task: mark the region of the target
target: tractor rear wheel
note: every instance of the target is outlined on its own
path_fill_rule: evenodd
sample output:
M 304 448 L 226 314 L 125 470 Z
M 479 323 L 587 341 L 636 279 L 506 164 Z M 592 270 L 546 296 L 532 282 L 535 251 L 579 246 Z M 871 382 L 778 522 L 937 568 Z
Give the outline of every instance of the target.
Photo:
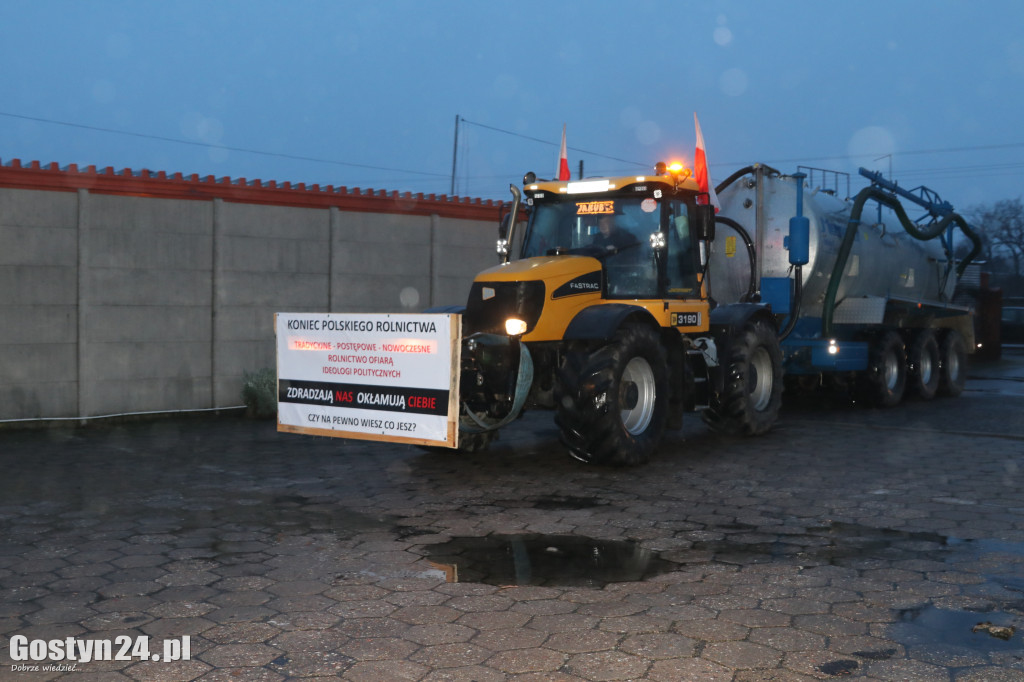
M 647 461 L 660 443 L 667 416 L 668 390 L 668 372 L 666 352 L 655 329 L 645 324 L 630 324 L 621 328 L 607 345 L 598 348 L 574 347 L 567 352 L 559 369 L 554 389 L 556 408 L 556 423 L 560 429 L 560 437 L 572 456 L 587 463 L 617 466 L 639 465 Z
M 727 435 L 740 436 L 757 435 L 769 431 L 776 421 L 781 407 L 783 387 L 782 352 L 775 331 L 763 322 L 753 322 L 746 325 L 732 340 L 726 350 L 727 365 L 723 392 L 713 398 L 709 407 L 702 412 L 702 418 L 713 430 Z

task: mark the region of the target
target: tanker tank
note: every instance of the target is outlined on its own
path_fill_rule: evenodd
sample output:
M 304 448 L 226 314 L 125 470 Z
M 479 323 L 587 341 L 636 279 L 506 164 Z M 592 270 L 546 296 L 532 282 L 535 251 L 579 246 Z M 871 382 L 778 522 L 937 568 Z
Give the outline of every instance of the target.
M 760 256 L 753 288 L 758 291 L 763 278 L 795 278 L 794 267 L 790 262 L 787 241 L 790 219 L 795 215 L 798 182 L 804 182 L 803 212 L 810 224 L 808 260 L 802 271 L 803 289 L 799 314 L 801 318 L 821 318 L 828 287 L 851 215 L 853 201 L 836 197 L 832 192 L 809 186 L 803 178 L 778 174 L 761 173 L 742 176 L 719 191 L 721 209 L 710 257 L 710 295 L 719 303 L 733 303 L 749 299 L 750 261 L 743 234 L 728 223 L 732 220 L 744 229 Z M 923 241 L 910 236 L 897 220 L 871 206 L 865 208 L 835 299 L 836 322 L 880 323 L 886 299 L 919 302 L 946 303 L 951 299 L 957 278 L 938 239 Z

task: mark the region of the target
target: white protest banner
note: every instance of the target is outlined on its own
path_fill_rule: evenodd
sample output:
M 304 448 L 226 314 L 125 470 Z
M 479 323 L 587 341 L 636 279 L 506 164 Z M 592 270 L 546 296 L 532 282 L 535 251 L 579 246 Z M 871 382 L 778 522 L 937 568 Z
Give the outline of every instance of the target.
M 349 438 L 453 447 L 457 446 L 458 418 L 458 377 L 461 316 L 445 314 L 392 314 L 276 313 L 275 320 L 277 343 L 278 431 Z

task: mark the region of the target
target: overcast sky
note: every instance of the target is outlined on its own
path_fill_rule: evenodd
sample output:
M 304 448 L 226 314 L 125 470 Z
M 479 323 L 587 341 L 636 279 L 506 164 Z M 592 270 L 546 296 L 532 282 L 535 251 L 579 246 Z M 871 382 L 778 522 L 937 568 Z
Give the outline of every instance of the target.
M 451 190 L 456 116 L 460 118 L 456 194 L 506 200 L 508 185 L 530 170 L 545 178 L 555 174 L 562 126 L 567 125 L 570 165 L 575 174 L 581 159 L 587 175 L 645 172 L 658 160 L 693 159 L 693 112 L 699 115 L 715 180 L 758 160 L 790 173 L 800 164 L 853 172 L 853 192 L 864 184 L 855 175 L 860 164 L 881 170 L 909 188 L 926 183 L 958 208 L 1021 196 L 1024 173 L 1024 2 L 1009 0 L 714 1 L 546 2 L 364 1 L 113 1 L 1 0 L 0 5 L 0 159 L 78 164 L 444 194 Z

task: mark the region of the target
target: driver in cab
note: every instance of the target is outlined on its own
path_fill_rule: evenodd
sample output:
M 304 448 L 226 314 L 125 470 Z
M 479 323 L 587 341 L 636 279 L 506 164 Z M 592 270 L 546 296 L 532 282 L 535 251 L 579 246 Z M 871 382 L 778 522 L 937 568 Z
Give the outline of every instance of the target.
M 591 245 L 598 248 L 614 253 L 639 243 L 637 239 L 629 230 L 624 229 L 617 224 L 613 214 L 601 215 L 598 221 L 598 233 L 594 235 Z

